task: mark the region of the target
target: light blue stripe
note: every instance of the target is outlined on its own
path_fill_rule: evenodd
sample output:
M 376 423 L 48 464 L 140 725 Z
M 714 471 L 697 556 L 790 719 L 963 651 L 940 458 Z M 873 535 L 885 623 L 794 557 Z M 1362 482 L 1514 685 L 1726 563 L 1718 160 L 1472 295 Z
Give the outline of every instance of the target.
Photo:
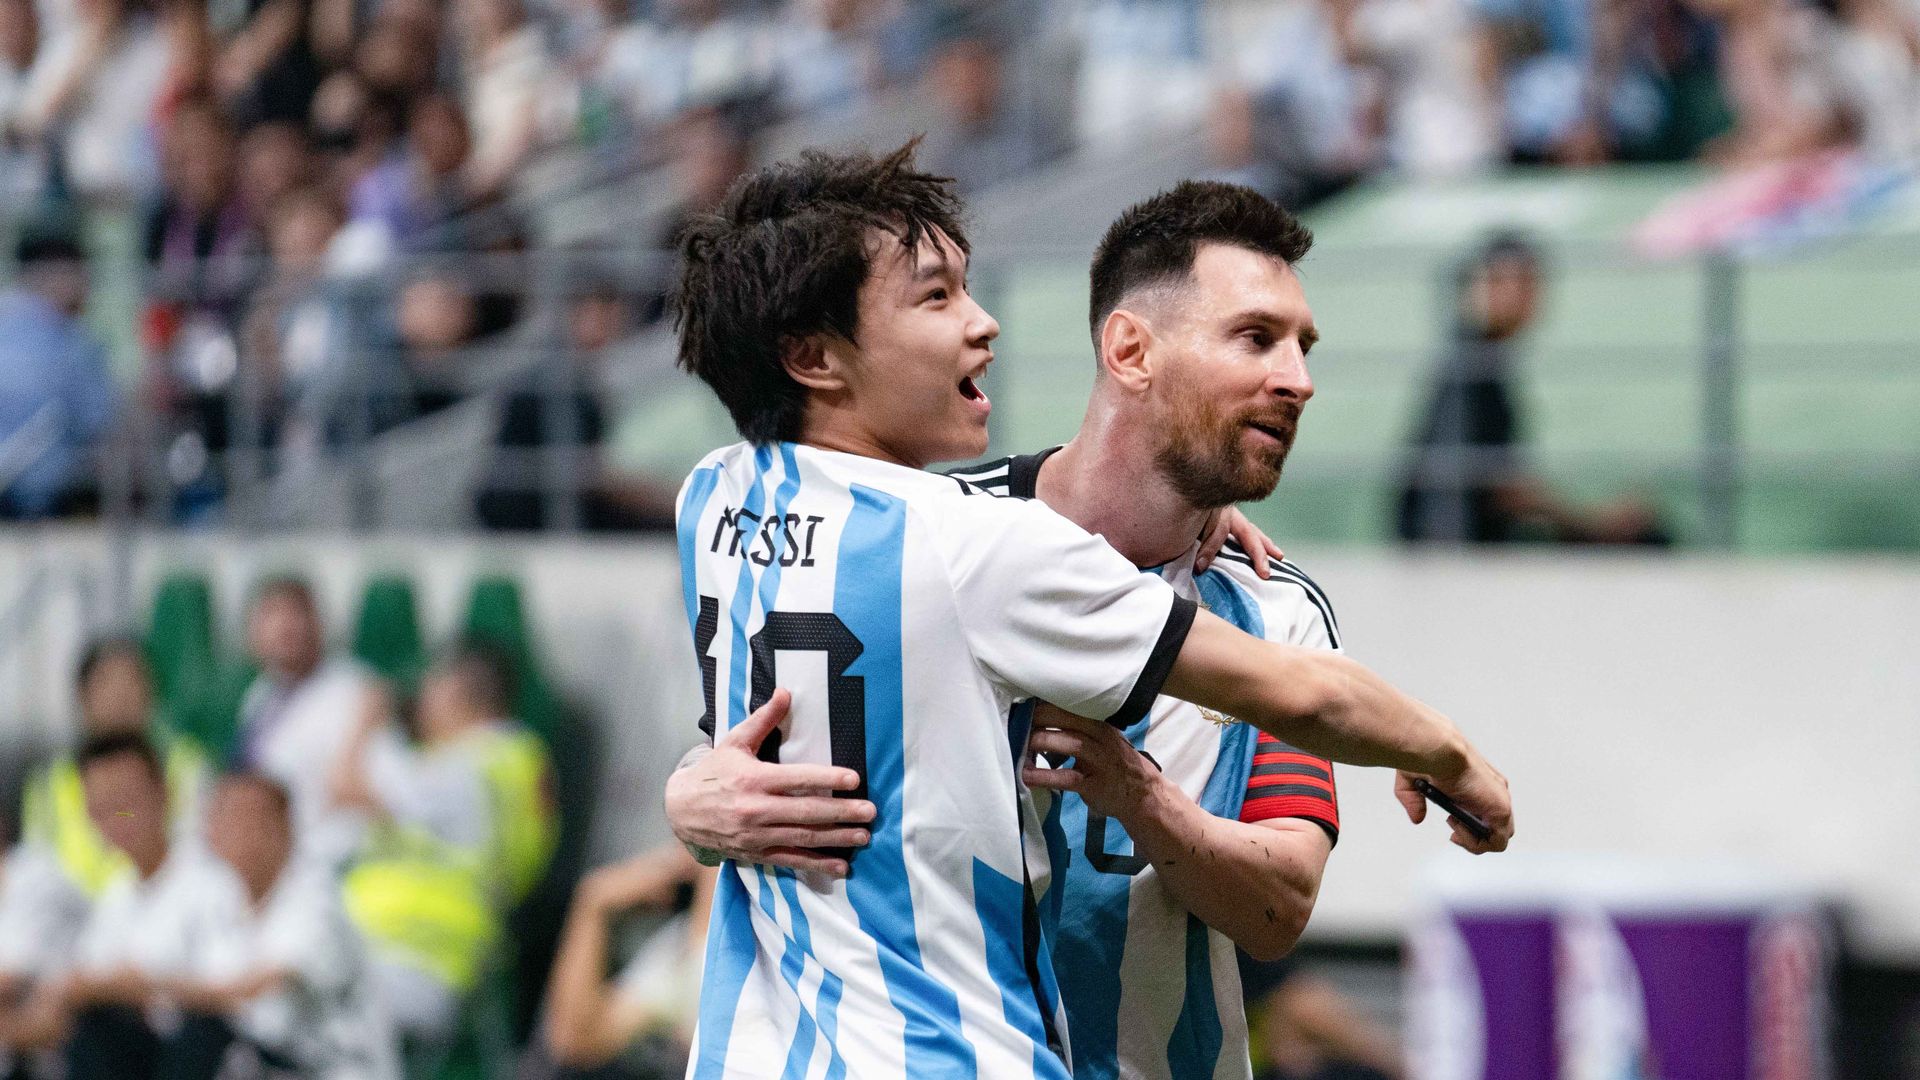
M 1056 907 L 1071 915 L 1061 919 L 1054 955 L 1056 972 L 1068 1013 L 1068 1028 L 1076 1080 L 1112 1080 L 1118 1075 L 1117 1036 L 1121 969 L 1128 921 L 1130 876 L 1100 872 L 1082 855 L 1087 834 L 1087 806 L 1081 798 L 1069 792 L 1058 794 L 1058 837 L 1069 856 L 1064 874 L 1057 867 L 1051 893 L 1059 894 Z M 1118 822 L 1107 822 L 1109 840 L 1120 830 Z M 1048 830 L 1051 850 L 1055 830 Z
M 1216 763 L 1198 800 L 1200 806 L 1216 817 L 1237 820 L 1243 806 L 1258 740 L 1258 731 L 1244 722 L 1221 727 Z M 1212 611 L 1251 636 L 1265 639 L 1266 631 L 1263 613 L 1254 598 L 1240 585 L 1223 572 L 1211 570 L 1195 579 L 1203 600 Z M 1210 967 L 1205 982 L 1197 984 L 1189 971 L 1189 994 L 1202 991 L 1212 995 Z
M 1071 1080 L 1064 1065 L 1048 1046 L 1045 1024 L 1032 980 L 1027 975 L 1024 948 L 1006 948 L 1006 942 L 1024 942 L 1024 884 L 998 872 L 976 857 L 974 864 L 973 883 L 976 911 L 985 934 L 987 968 L 1001 991 L 1003 1013 L 1010 1025 L 1027 1036 L 1033 1043 L 1033 1065 L 1035 1080 Z M 1048 959 L 1042 951 L 1042 971 Z
M 723 470 L 722 466 L 716 465 L 693 473 L 689 481 L 676 531 L 688 625 L 691 632 L 697 617 L 698 592 L 696 566 L 696 527 Z
M 1223 1037 L 1215 998 L 1211 990 L 1208 930 L 1198 918 L 1188 915 L 1187 922 L 1185 960 L 1188 977 L 1188 990 L 1183 1008 L 1169 1041 L 1167 1052 L 1169 1072 L 1173 1077 L 1203 1077 L 1212 1075 L 1221 1052 Z M 1206 974 L 1208 979 L 1203 992 L 1195 984 L 1196 972 Z
M 751 902 L 736 864 L 730 861 L 721 868 L 721 886 L 710 921 L 710 939 L 724 944 L 708 946 L 708 969 L 702 985 L 700 1035 L 695 1080 L 721 1076 L 733 1025 L 746 979 L 757 957 L 758 947 L 751 927 Z M 744 691 L 741 674 L 746 649 L 744 628 L 754 599 L 749 560 L 742 559 L 729 612 L 733 644 L 728 706 L 724 720 L 716 713 L 716 739 L 744 718 Z M 756 453 L 756 472 L 747 487 L 743 508 L 757 515 L 763 503 L 762 484 L 768 461 L 763 450 Z M 684 566 L 698 539 L 691 534 L 699 518 L 683 515 L 679 531 Z M 690 625 L 696 614 L 696 599 L 688 600 Z
M 792 916 L 793 932 L 787 957 L 783 957 L 782 972 L 787 975 L 789 957 L 793 962 L 793 971 L 788 980 L 798 994 L 798 979 L 804 968 L 803 958 L 813 958 L 809 924 L 801 907 L 792 871 L 780 867 L 764 871 L 777 877 L 780 892 Z M 843 990 L 842 980 L 824 967 L 816 1001 L 817 1025 L 829 1048 L 828 1077 L 844 1076 L 846 1066 L 835 1044 L 837 1006 Z M 800 1020 L 809 1029 L 803 1040 L 797 1032 L 783 1071 L 783 1080 L 796 1080 L 804 1076 L 813 1052 L 813 1018 L 803 1011 Z
M 751 916 L 745 888 L 732 864 L 721 869 L 712 911 L 698 1023 L 699 1034 L 694 1076 L 700 1080 L 718 1075 L 724 1070 L 725 1057 L 742 990 L 755 959 L 756 946 L 750 923 Z M 697 617 L 698 595 L 696 564 L 697 528 L 723 468 L 718 465 L 696 471 L 689 481 L 676 531 L 683 579 L 683 590 L 690 632 Z
M 975 1077 L 978 1068 L 973 1048 L 963 1035 L 955 992 L 925 970 L 904 859 L 902 827 L 905 772 L 902 655 L 902 557 L 906 516 L 904 500 L 864 486 L 850 485 L 854 503 L 843 531 L 838 556 L 834 610 L 865 649 L 847 672 L 863 679 L 869 796 L 878 809 L 869 845 L 854 855 L 845 892 L 863 930 L 874 940 L 889 999 L 903 1017 L 905 1073 L 915 1078 Z M 1018 948 L 1017 940 L 1000 947 Z

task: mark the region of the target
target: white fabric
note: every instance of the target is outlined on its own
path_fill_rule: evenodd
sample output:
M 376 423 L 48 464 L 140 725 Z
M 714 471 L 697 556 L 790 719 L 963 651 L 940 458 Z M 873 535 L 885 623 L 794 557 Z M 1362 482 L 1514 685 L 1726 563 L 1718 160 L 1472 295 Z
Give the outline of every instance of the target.
M 15 848 L 7 857 L 4 868 L 0 870 L 0 977 L 36 979 L 58 973 L 69 961 L 90 913 L 87 896 L 72 882 L 53 853 L 38 845 L 24 844 Z
M 343 660 L 326 662 L 296 688 L 276 713 L 269 713 L 278 689 L 264 676 L 249 689 L 241 710 L 243 745 L 250 746 L 258 768 L 285 786 L 291 798 L 296 834 L 303 855 L 337 867 L 355 850 L 365 824 L 359 815 L 332 806 L 331 783 L 342 753 L 359 719 L 369 685 L 368 676 L 357 663 Z M 255 731 L 265 722 L 267 730 L 256 738 Z
M 668 1029 L 678 1042 L 691 1039 L 697 1019 L 706 939 L 705 926 L 695 927 L 687 913 L 680 913 L 658 927 L 616 976 L 614 989 L 621 1000 L 646 1012 L 649 1030 Z
M 682 492 L 680 526 L 690 609 L 711 597 L 719 628 L 703 649 L 713 661 L 720 732 L 743 718 L 751 670 L 746 647 L 768 624 L 767 608 L 786 615 L 834 614 L 861 650 L 838 689 L 864 706 L 867 766 L 898 761 L 898 773 L 868 778 L 881 812 L 871 845 L 854 855 L 850 882 L 786 876 L 732 864 L 723 870 L 710 940 L 695 1064 L 698 1076 L 771 1077 L 811 1039 L 804 1075 L 823 1076 L 836 1053 L 852 1080 L 940 1068 L 964 1054 L 984 1077 L 1066 1076 L 1060 1059 L 1008 1017 L 1015 1009 L 1041 1015 L 1023 968 L 1020 901 L 1026 848 L 1007 720 L 1011 705 L 1036 695 L 1103 719 L 1127 704 L 1177 605 L 1173 591 L 1043 505 L 988 496 L 947 477 L 845 454 L 789 445 L 760 450 L 739 443 L 710 454 Z M 832 760 L 825 630 L 812 643 L 765 649 L 772 685 L 791 689 L 794 702 L 779 753 L 782 761 L 825 763 Z M 832 1038 L 825 1036 L 823 985 L 840 987 Z M 736 945 L 739 921 L 751 922 L 752 941 Z M 906 1039 L 909 1012 L 926 1038 Z M 788 941 L 804 930 L 810 945 L 797 951 Z M 716 975 L 741 967 L 734 983 Z
M 389 728 L 368 747 L 367 771 L 374 794 L 398 824 L 424 829 L 436 839 L 462 848 L 483 850 L 491 844 L 495 833 L 494 810 L 479 749 L 492 732 L 480 728 L 445 744 L 416 749 Z
M 195 877 L 184 891 L 192 900 L 193 914 L 185 929 L 190 958 L 184 976 L 218 984 L 265 971 L 289 973 L 289 984 L 252 1000 L 233 1019 L 236 1030 L 251 1041 L 306 1065 L 319 1080 L 397 1080 L 398 1068 L 393 1032 L 377 1005 L 366 950 L 341 905 L 337 883 L 321 869 L 290 864 L 260 907 L 252 906 L 238 878 L 223 867 Z
M 117 878 L 96 901 L 74 953 L 75 969 L 94 976 L 109 975 L 129 968 L 155 979 L 188 975 L 193 957 L 192 935 L 197 910 L 211 893 L 218 891 L 225 870 L 208 856 L 185 850 L 173 853 L 149 879 L 131 873 Z

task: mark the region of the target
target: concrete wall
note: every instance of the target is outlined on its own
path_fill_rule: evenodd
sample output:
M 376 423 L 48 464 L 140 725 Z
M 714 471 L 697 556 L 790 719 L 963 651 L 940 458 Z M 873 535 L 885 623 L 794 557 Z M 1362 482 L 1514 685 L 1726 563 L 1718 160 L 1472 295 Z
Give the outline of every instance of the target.
M 1293 553 L 1334 599 L 1349 651 L 1457 718 L 1513 781 L 1521 847 L 1531 852 L 1608 854 L 1740 866 L 1829 892 L 1849 905 L 1854 942 L 1879 956 L 1920 958 L 1920 844 L 1911 825 L 1920 815 L 1920 562 L 1905 561 L 1775 562 L 1553 552 L 1492 557 Z M 27 607 L 29 632 L 0 650 L 0 744 L 47 743 L 65 730 L 67 676 L 80 633 L 112 611 L 118 564 L 130 568 L 120 589 L 142 607 L 159 572 L 188 565 L 213 574 L 233 642 L 246 582 L 269 570 L 299 567 L 316 579 L 333 627 L 350 626 L 360 583 L 371 572 L 399 569 L 416 575 L 430 633 L 452 626 L 476 572 L 511 570 L 526 583 L 549 669 L 600 721 L 604 761 L 596 850 L 609 857 L 665 838 L 658 793 L 700 710 L 673 549 L 663 542 L 510 544 L 490 540 L 316 537 L 281 540 L 172 535 L 130 541 L 124 559 L 96 532 L 15 533 L 0 539 L 0 614 L 36 579 L 46 583 Z M 1344 825 L 1311 932 L 1331 938 L 1398 934 L 1422 868 L 1468 856 L 1446 848 L 1440 824 L 1414 829 L 1403 820 L 1384 773 L 1340 769 Z

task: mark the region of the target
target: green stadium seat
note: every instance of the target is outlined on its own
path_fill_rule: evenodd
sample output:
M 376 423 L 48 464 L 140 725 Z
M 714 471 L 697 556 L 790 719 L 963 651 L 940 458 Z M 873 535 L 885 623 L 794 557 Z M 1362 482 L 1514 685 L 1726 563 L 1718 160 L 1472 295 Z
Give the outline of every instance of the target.
M 233 737 L 233 713 L 224 708 L 229 697 L 237 708 L 238 696 L 230 692 L 215 632 L 212 583 L 204 573 L 183 570 L 166 576 L 155 592 L 147 641 L 160 708 L 178 731 L 200 742 L 216 759 L 223 756 Z
M 512 663 L 518 680 L 517 718 L 550 745 L 558 722 L 560 703 L 544 676 L 526 617 L 519 583 L 507 575 L 492 575 L 479 578 L 474 583 L 462 633 L 468 638 L 487 643 L 503 651 Z
M 398 574 L 378 575 L 368 582 L 362 599 L 352 643 L 352 654 L 405 692 L 413 691 L 426 667 L 427 657 L 419 625 L 414 585 L 409 578 Z

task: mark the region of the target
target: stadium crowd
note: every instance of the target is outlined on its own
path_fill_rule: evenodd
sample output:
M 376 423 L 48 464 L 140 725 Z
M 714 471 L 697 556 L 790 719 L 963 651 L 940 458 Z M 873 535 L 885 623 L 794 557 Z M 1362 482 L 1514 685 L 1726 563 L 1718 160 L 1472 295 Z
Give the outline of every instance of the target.
M 614 0 L 0 0 L 0 178 L 26 268 L 0 307 L 0 331 L 35 343 L 0 379 L 0 513 L 19 520 L 84 510 L 99 500 L 94 451 L 116 432 L 139 427 L 167 473 L 154 520 L 215 520 L 233 494 L 225 453 L 261 453 L 267 477 L 298 478 L 370 438 L 452 410 L 479 386 L 505 390 L 477 519 L 501 529 L 552 526 L 529 449 L 556 444 L 578 451 L 578 525 L 620 529 L 661 523 L 662 485 L 617 473 L 595 453 L 610 425 L 599 387 L 605 356 L 662 316 L 666 264 L 581 252 L 542 215 L 559 200 L 605 188 L 654 207 L 593 243 L 623 250 L 668 248 L 688 214 L 712 204 L 778 130 L 861 131 L 861 118 L 916 102 L 927 134 L 924 160 L 975 194 L 1073 152 L 1122 152 L 1161 130 L 1205 128 L 1205 168 L 1300 207 L 1380 172 L 1436 179 L 1509 165 L 1700 159 L 1740 166 L 1851 147 L 1880 160 L 1911 161 L 1920 145 L 1920 14 L 1908 0 L 1298 0 L 1235 6 L 1187 0 L 669 0 L 631 5 Z M 108 214 L 126 215 L 142 283 L 119 362 L 110 364 L 75 321 L 74 284 L 27 271 L 77 260 Z M 536 297 L 543 255 L 566 268 Z

